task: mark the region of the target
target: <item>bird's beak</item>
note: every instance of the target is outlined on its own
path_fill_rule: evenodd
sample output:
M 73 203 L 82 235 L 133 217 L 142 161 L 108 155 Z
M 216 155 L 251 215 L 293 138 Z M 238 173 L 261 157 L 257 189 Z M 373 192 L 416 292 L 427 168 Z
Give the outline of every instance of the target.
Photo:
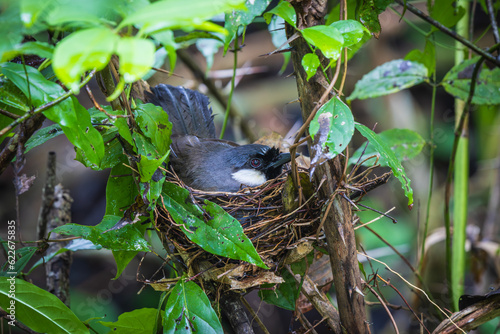
M 291 161 L 291 157 L 290 153 L 281 153 L 279 157 L 279 160 L 271 164 L 270 167 L 275 168 L 281 167 L 282 165 Z

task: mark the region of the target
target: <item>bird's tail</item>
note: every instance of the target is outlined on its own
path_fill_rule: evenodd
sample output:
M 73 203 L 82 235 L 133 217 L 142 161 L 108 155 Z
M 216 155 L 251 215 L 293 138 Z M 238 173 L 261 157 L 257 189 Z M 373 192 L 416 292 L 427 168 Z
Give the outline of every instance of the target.
M 164 84 L 160 84 L 155 87 L 150 89 L 152 93 L 146 92 L 146 101 L 162 108 L 167 112 L 170 121 L 173 125 L 172 130 L 172 135 L 193 135 L 202 138 L 215 138 L 216 136 L 211 107 L 208 106 L 210 102 L 207 96 L 195 91 L 182 87 L 176 87 Z

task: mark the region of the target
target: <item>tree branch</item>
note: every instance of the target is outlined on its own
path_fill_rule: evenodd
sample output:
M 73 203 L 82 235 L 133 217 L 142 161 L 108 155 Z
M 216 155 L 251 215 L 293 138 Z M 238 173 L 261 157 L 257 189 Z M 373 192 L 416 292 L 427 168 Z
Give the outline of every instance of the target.
M 500 67 L 500 59 L 499 59 L 486 51 L 480 48 L 471 42 L 456 33 L 424 13 L 420 10 L 412 5 L 408 2 L 401 0 L 395 0 L 395 2 L 404 7 L 414 14 L 437 28 L 442 32 L 448 35 L 454 39 L 458 41 L 484 58 L 492 62 L 496 65 Z

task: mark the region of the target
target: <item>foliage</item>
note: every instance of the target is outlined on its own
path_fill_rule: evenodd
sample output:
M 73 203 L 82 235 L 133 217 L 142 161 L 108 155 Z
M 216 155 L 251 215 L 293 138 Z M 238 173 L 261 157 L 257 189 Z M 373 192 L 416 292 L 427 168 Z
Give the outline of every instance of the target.
M 295 10 L 288 1 L 281 1 L 273 8 L 270 0 L 194 0 L 190 1 L 172 0 L 85 0 L 9 1 L 1 0 L 0 29 L 5 37 L 0 42 L 0 140 L 9 141 L 16 135 L 21 123 L 41 113 L 53 122 L 30 137 L 15 159 L 22 160 L 24 154 L 63 134 L 76 149 L 76 160 L 95 171 L 110 170 L 106 191 L 106 210 L 101 222 L 94 226 L 66 224 L 51 232 L 82 238 L 26 267 L 38 248 L 28 247 L 19 249 L 11 270 L 6 261 L 0 277 L 0 306 L 5 310 L 15 301 L 17 319 L 34 331 L 56 333 L 85 333 L 89 329 L 74 313 L 52 294 L 21 279 L 46 261 L 63 252 L 102 248 L 112 251 L 117 265 L 117 279 L 138 252 L 157 253 L 147 230 L 155 229 L 156 207 L 160 202 L 190 240 L 207 252 L 236 261 L 243 261 L 264 269 L 268 268 L 237 220 L 215 203 L 207 201 L 201 206 L 191 204 L 189 191 L 165 181 L 165 167 L 169 162 L 172 126 L 162 108 L 133 99 L 132 83 L 149 76 L 156 60 L 167 57 L 171 71 L 175 68 L 178 50 L 195 43 L 207 60 L 207 71 L 212 67 L 215 52 L 223 45 L 224 54 L 241 37 L 243 42 L 247 27 L 262 17 L 269 26 L 276 47 L 286 49 L 286 33 L 270 28 L 285 24 L 308 43 L 310 50 L 300 61 L 309 81 L 321 76 L 329 82 L 328 72 L 346 62 L 372 38 L 382 33 L 379 17 L 392 0 L 346 1 L 347 6 L 353 9 L 345 20 L 339 20 L 339 6 L 333 8 L 325 24 L 305 28 L 299 27 Z M 350 102 L 389 95 L 422 84 L 441 86 L 452 96 L 476 105 L 500 105 L 500 71 L 498 67 L 490 69 L 482 63 L 484 57 L 474 57 L 450 68 L 441 80 L 436 79 L 436 46 L 434 35 L 439 29 L 432 25 L 427 34 L 423 51 L 411 50 L 404 59 L 392 60 L 374 68 L 355 84 L 353 92 L 343 101 L 343 92 L 334 92 L 315 112 L 308 125 L 308 131 L 313 141 L 312 169 L 338 155 L 345 155 L 357 130 L 368 142 L 357 148 L 347 162 L 355 170 L 361 166 L 372 168 L 374 155 L 379 165 L 389 167 L 402 186 L 410 209 L 413 205 L 413 190 L 402 162 L 416 157 L 427 145 L 419 133 L 405 129 L 392 129 L 378 133 L 357 122 L 350 108 Z M 116 322 L 99 322 L 105 326 L 124 333 L 163 328 L 164 333 L 186 332 L 219 333 L 223 331 L 218 315 L 205 292 L 192 277 L 180 274 L 175 286 L 169 290 L 165 305 L 160 297 L 159 309 L 141 308 L 122 314 Z M 285 282 L 277 285 L 264 285 L 258 295 L 266 302 L 290 310 L 295 310 L 300 288 L 291 273 L 283 269 L 279 274 Z M 86 108 L 74 97 L 92 77 L 97 75 L 104 84 L 110 106 Z M 467 12 L 461 5 L 450 11 L 454 0 L 428 2 L 430 16 L 446 27 L 454 27 Z M 27 56 L 36 56 L 40 63 L 27 64 Z M 12 282 L 16 284 L 16 296 L 12 299 L 9 293 Z M 224 13 L 224 25 L 218 24 L 216 16 Z M 13 271 L 18 278 L 7 278 Z

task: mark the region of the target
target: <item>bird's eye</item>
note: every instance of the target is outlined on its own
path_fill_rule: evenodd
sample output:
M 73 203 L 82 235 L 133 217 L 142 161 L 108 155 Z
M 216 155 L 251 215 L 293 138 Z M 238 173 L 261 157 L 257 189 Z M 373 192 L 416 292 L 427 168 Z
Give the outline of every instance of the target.
M 259 168 L 262 164 L 262 163 L 261 159 L 255 158 L 251 160 L 250 163 L 253 168 Z

